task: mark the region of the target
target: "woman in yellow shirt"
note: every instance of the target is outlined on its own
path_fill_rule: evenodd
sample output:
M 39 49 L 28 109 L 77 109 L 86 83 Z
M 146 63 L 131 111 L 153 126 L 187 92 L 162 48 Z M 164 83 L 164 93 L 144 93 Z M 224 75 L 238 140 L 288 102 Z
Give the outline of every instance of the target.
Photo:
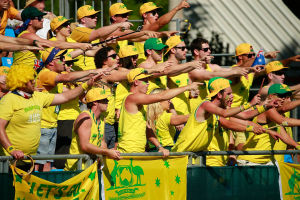
M 171 113 L 170 112 L 170 104 L 171 104 L 170 100 L 166 100 L 168 101 L 164 101 L 155 103 L 148 105 L 147 110 L 147 122 L 150 126 L 154 133 L 155 133 L 158 140 L 162 146 L 166 149 L 171 150 L 174 144 L 174 137 L 176 132 L 175 127 L 177 125 L 181 125 L 187 122 L 189 115 L 178 115 Z M 164 89 L 155 89 L 149 94 L 155 94 L 164 91 Z M 156 147 L 151 143 L 149 143 L 150 149 L 150 151 L 157 151 Z

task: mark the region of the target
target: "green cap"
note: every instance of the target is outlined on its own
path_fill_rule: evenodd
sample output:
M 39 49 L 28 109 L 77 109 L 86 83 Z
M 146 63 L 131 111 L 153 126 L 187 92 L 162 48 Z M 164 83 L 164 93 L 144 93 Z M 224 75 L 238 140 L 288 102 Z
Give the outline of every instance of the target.
M 290 95 L 292 95 L 292 91 L 294 91 L 290 89 L 289 86 L 288 86 L 284 84 L 274 84 L 270 86 L 268 92 L 268 94 L 285 94 L 290 93 Z
M 36 17 L 43 16 L 47 14 L 45 13 L 44 13 L 38 10 L 37 8 L 33 7 L 28 7 L 26 8 L 22 11 L 21 16 L 22 20 L 24 21 L 28 19 L 34 19 Z
M 168 46 L 166 45 L 164 45 L 161 41 L 160 39 L 156 38 L 150 38 L 146 40 L 144 46 L 144 51 L 146 51 L 148 49 L 161 50 L 166 47 Z

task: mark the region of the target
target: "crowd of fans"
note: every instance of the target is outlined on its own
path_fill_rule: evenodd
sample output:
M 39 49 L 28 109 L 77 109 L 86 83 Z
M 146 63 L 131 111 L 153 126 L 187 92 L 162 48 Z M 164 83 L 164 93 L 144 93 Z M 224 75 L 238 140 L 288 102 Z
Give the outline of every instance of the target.
M 45 12 L 45 0 L 27 0 L 23 11 L 16 10 L 11 0 L 0 0 L 0 51 L 14 52 L 12 67 L 0 67 L 0 155 L 10 155 L 20 160 L 26 155 L 81 154 L 101 154 L 113 159 L 121 159 L 120 153 L 162 152 L 165 157 L 171 152 L 197 151 L 256 150 L 275 150 L 300 149 L 299 144 L 292 139 L 292 127 L 300 125 L 300 120 L 291 118 L 289 112 L 300 104 L 299 95 L 300 85 L 288 86 L 284 84 L 285 74 L 290 62 L 300 62 L 300 55 L 276 61 L 278 51 L 267 52 L 264 56 L 268 59 L 276 59 L 264 65 L 253 65 L 256 56 L 251 44 L 243 43 L 237 46 L 235 52 L 236 64 L 229 68 L 225 68 L 213 63 L 209 43 L 205 38 L 194 38 L 189 47 L 175 31 L 158 31 L 164 26 L 169 23 L 176 13 L 184 8 L 189 8 L 189 2 L 183 0 L 173 9 L 159 18 L 158 11 L 159 7 L 152 2 L 144 3 L 140 8 L 140 14 L 143 20 L 143 26 L 140 32 L 131 31 L 132 24 L 128 21 L 131 11 L 122 3 L 114 3 L 109 10 L 111 25 L 96 29 L 99 12 L 89 5 L 82 6 L 77 11 L 78 23 L 73 24 L 63 16 L 55 16 L 51 13 Z M 243 155 L 239 156 L 208 156 L 206 162 L 208 166 L 245 165 L 272 165 L 276 159 L 283 162 L 284 156 L 260 155 Z M 54 169 L 76 170 L 78 160 L 48 160 L 36 162 L 36 169 L 42 171 Z M 4 36 L 7 19 L 23 20 L 23 24 L 15 30 L 16 38 Z M 266 76 L 264 84 L 253 99 L 249 100 L 249 92 L 253 82 L 257 76 Z M 190 49 L 194 60 L 185 63 L 187 50 Z M 25 169 L 30 165 L 24 160 L 19 166 Z M 100 42 L 108 39 L 113 39 L 108 42 Z

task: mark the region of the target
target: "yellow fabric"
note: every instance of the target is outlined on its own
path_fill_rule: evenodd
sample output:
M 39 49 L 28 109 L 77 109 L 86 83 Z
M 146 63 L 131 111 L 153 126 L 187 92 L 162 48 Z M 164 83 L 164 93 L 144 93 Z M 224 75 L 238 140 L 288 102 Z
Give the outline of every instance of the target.
M 147 94 L 150 94 L 153 90 L 158 88 L 165 89 L 167 88 L 167 76 L 161 76 L 159 77 L 150 77 L 149 80 L 149 84 Z
M 55 17 L 54 20 L 53 18 L 50 24 L 50 27 L 52 31 L 53 33 L 54 31 L 55 30 L 59 27 L 66 22 L 67 22 L 71 21 L 63 16 L 57 16 L 59 17 Z
M 148 2 L 146 3 L 145 3 L 141 6 L 139 11 L 141 16 L 145 13 L 156 9 L 160 8 L 162 7 L 158 7 L 154 2 Z
M 45 180 L 34 175 L 20 177 L 20 176 L 15 173 L 14 169 L 12 169 L 14 181 L 15 193 L 15 200 L 22 199 L 52 199 L 50 200 L 59 199 L 63 200 L 72 199 L 76 199 L 80 200 L 89 199 L 99 199 L 99 184 L 98 175 L 97 162 L 96 162 L 84 171 L 77 175 L 61 183 L 55 183 Z M 25 174 L 25 172 L 17 168 L 16 170 L 20 173 Z
M 96 147 L 100 143 L 99 148 L 101 145 L 101 141 L 104 133 L 104 129 L 105 125 L 101 119 L 100 122 L 100 131 L 98 131 L 98 127 L 93 118 L 93 114 L 90 113 L 90 111 L 84 111 L 81 113 L 87 113 L 92 121 L 92 125 L 89 133 L 90 135 L 89 143 L 95 145 Z M 71 143 L 70 150 L 69 154 L 85 154 L 85 152 L 80 149 L 79 143 L 79 139 L 78 132 L 77 134 L 74 130 L 74 126 L 73 125 L 72 135 L 72 139 Z M 77 159 L 68 159 L 65 165 L 65 170 L 69 171 L 73 171 L 77 170 Z M 82 169 L 86 169 L 86 164 L 84 161 L 82 164 Z
M 128 45 L 120 47 L 118 54 L 119 57 L 122 58 L 128 57 L 131 56 L 138 55 L 138 53 L 137 48 L 132 45 Z
M 36 51 L 35 52 L 27 50 L 23 50 L 25 51 L 15 51 L 13 55 L 13 65 L 28 65 L 33 67 L 36 66 L 40 66 L 40 62 L 41 57 L 40 52 Z M 19 38 L 24 34 L 29 33 L 28 31 L 24 31 L 18 35 L 18 39 Z
M 187 91 L 178 95 L 172 99 L 171 100 L 174 106 L 177 113 L 178 114 L 182 114 L 186 115 L 191 113 L 190 109 L 189 96 L 189 92 Z M 188 73 L 184 73 L 177 76 L 171 77 L 168 78 L 168 88 L 170 88 L 171 89 L 185 86 L 189 84 L 189 78 Z
M 287 144 L 286 144 L 281 140 L 277 141 L 276 141 L 274 146 L 273 149 L 274 150 L 287 150 Z M 292 127 L 285 127 L 285 129 L 288 135 L 292 137 L 290 138 L 293 138 Z M 275 160 L 284 162 L 284 154 L 281 155 L 274 155 L 275 159 Z M 285 114 L 284 112 L 284 116 L 288 118 L 290 118 L 290 112 L 286 112 Z M 277 132 L 280 133 L 279 128 L 277 128 Z
M 207 148 L 208 151 L 228 151 L 230 134 L 230 130 L 221 128 L 220 129 L 217 133 L 216 131 L 208 147 Z M 227 155 L 223 155 L 221 156 L 207 156 L 206 159 L 206 165 L 209 166 L 226 166 L 228 158 L 228 156 Z
M 273 62 L 268 62 L 270 63 L 266 64 L 265 68 L 266 70 L 266 74 L 268 74 L 274 71 L 278 71 L 284 69 L 284 68 L 288 68 L 289 67 L 284 67 L 282 63 L 279 61 L 271 61 Z
M 93 87 L 95 88 L 90 89 L 85 96 L 86 102 L 88 103 L 100 100 L 107 99 L 110 95 L 111 97 L 111 93 L 109 89 L 106 90 L 102 88 L 97 87 Z
M 3 35 L 5 34 L 5 27 L 6 29 L 8 19 L 14 19 L 15 17 L 19 12 L 18 10 L 11 6 L 10 7 L 8 10 L 4 10 L 3 13 L 3 15 L 1 19 L 0 34 Z
M 9 122 L 6 128 L 6 132 L 9 140 L 15 148 L 23 151 L 27 155 L 32 155 L 36 154 L 39 145 L 41 124 L 41 120 L 42 108 L 50 106 L 54 98 L 54 95 L 45 93 L 35 92 L 31 98 L 27 99 L 15 94 L 11 93 L 6 94 L 0 101 L 0 118 L 9 121 Z M 8 155 L 1 145 L 0 155 Z
M 115 109 L 120 109 L 123 101 L 124 99 L 128 94 L 130 89 L 130 85 L 128 81 L 126 79 L 125 81 L 121 81 L 117 86 L 116 90 L 115 103 Z
M 113 125 L 115 122 L 115 93 L 111 93 L 110 90 L 106 90 L 110 93 L 110 96 L 107 98 L 109 102 L 108 101 L 107 112 L 106 110 L 107 114 L 107 115 L 105 119 L 105 122 L 111 124 L 109 125 Z
M 217 116 L 211 114 L 208 119 L 205 120 L 201 122 L 198 122 L 195 117 L 197 112 L 197 110 L 196 109 L 194 114 L 190 116 L 185 126 L 181 132 L 175 144 L 172 149 L 173 152 L 179 152 L 190 151 L 195 152 L 203 150 L 206 150 L 216 132 L 219 129 Z
M 176 35 L 169 37 L 165 44 L 169 47 L 168 48 L 165 53 L 164 55 L 165 55 L 173 48 L 182 42 L 182 41 L 179 35 Z
M 158 118 L 155 123 L 156 131 L 156 135 L 158 140 L 162 146 L 173 146 L 174 144 L 174 138 L 176 131 L 174 126 L 172 125 L 171 124 L 171 116 L 174 114 L 170 113 L 167 113 L 165 110 Z M 155 147 L 152 143 L 151 146 L 151 147 Z
M 140 68 L 135 68 L 131 70 L 130 71 L 127 75 L 128 82 L 132 83 L 136 80 L 138 80 L 146 78 L 152 76 L 150 75 L 145 73 L 145 69 L 143 68 L 142 68 L 138 67 Z
M 298 199 L 300 194 L 299 189 L 299 181 L 300 169 L 300 165 L 298 164 L 296 164 L 286 163 L 279 161 L 277 167 L 280 169 L 278 169 L 280 177 L 280 185 L 279 183 L 280 193 L 281 195 L 280 199 L 287 200 L 293 200 Z
M 59 74 L 46 68 L 45 68 L 38 74 L 37 79 L 37 87 L 40 88 L 44 88 L 43 92 L 46 93 L 57 94 L 58 92 L 58 87 L 55 82 L 55 77 Z M 57 118 L 59 110 L 59 106 L 50 106 L 46 108 L 43 108 L 42 115 L 41 124 L 41 128 L 53 128 L 57 127 Z
M 79 103 L 79 99 L 78 97 L 66 103 L 60 105 L 60 110 L 57 119 L 60 120 L 75 120 L 78 116 L 80 113 Z M 69 83 L 65 85 L 63 84 L 58 84 L 58 93 L 62 93 L 63 91 L 63 87 L 68 87 L 69 89 L 73 89 L 76 87 L 72 84 Z
M 105 163 L 104 172 L 104 183 L 105 199 L 120 199 L 121 196 L 124 199 L 157 200 L 167 199 L 182 200 L 186 199 L 187 193 L 187 179 L 186 175 L 188 158 L 185 156 L 171 156 L 164 159 L 160 157 L 137 157 L 125 157 L 118 161 L 106 158 L 104 162 Z
M 128 10 L 124 4 L 122 3 L 115 3 L 111 5 L 109 9 L 109 15 L 112 16 L 119 14 L 123 14 L 131 12 L 133 10 Z
M 82 7 L 78 8 L 77 13 L 77 18 L 78 20 L 84 17 L 94 15 L 98 13 L 99 12 L 101 11 L 95 11 L 93 6 L 89 5 L 83 5 L 85 6 L 80 6 Z
M 245 54 L 249 54 L 250 52 L 254 52 L 253 47 L 252 48 L 251 44 L 245 43 L 243 43 L 239 45 L 236 47 L 236 56 L 242 55 Z
M 269 134 L 265 133 L 258 135 L 257 135 L 252 132 L 245 132 L 246 140 L 247 138 L 245 145 L 244 145 L 242 150 L 245 151 L 268 150 L 266 151 L 272 150 L 275 143 L 275 141 Z M 272 155 L 239 155 L 238 158 L 240 160 L 246 160 L 255 163 L 263 164 L 272 161 Z M 263 125 L 263 127 L 267 129 L 269 127 L 273 126 L 274 124 L 273 123 L 269 124 Z M 256 122 L 257 118 L 255 117 L 252 121 Z
M 248 103 L 250 87 L 252 86 L 253 81 L 254 77 L 254 73 L 250 73 L 249 75 L 248 73 L 248 77 L 246 80 L 245 76 L 241 76 L 239 83 L 233 84 L 231 86 L 233 93 L 233 102 L 231 106 L 232 107 L 237 107 L 246 103 Z
M 197 109 L 198 105 L 204 101 L 209 93 L 208 86 L 208 84 L 209 80 L 205 80 L 204 83 L 204 85 L 200 85 L 198 89 L 199 89 L 199 96 L 196 98 L 194 98 L 190 99 L 190 104 L 191 112 L 194 112 L 195 109 Z M 206 71 L 207 71 L 211 72 L 212 70 L 209 65 L 210 64 L 206 64 Z
M 0 76 L 7 76 L 8 72 L 9 72 L 10 68 L 5 66 L 0 66 Z
M 146 113 L 143 106 L 141 106 L 141 110 L 134 114 L 129 113 L 126 109 L 125 107 L 125 103 L 126 99 L 131 93 L 130 93 L 123 99 L 120 115 L 118 133 L 118 146 L 117 148 L 120 152 L 125 153 L 140 153 L 145 151 L 146 141 Z

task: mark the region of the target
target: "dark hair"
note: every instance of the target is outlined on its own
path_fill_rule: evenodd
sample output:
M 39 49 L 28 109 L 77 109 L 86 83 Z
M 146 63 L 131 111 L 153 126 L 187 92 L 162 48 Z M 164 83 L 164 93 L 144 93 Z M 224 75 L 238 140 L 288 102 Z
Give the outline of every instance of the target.
M 220 91 L 215 95 L 216 96 L 211 97 L 211 101 L 212 101 L 216 98 L 218 93 L 224 94 L 225 89 L 224 89 Z
M 119 63 L 121 66 L 122 67 L 128 69 L 134 69 L 133 62 L 132 64 L 131 56 L 129 56 L 127 57 L 121 58 L 119 59 Z
M 201 50 L 202 48 L 202 44 L 209 43 L 208 40 L 207 40 L 203 38 L 197 38 L 193 40 L 190 45 L 191 52 L 194 57 L 194 50 L 196 49 Z
M 104 47 L 98 50 L 95 55 L 94 58 L 94 60 L 96 68 L 102 68 L 103 64 L 107 59 L 108 53 L 110 51 L 115 49 L 111 48 L 113 47 L 107 46 L 105 47 Z
M 88 104 L 87 102 L 87 108 L 90 109 L 92 108 L 93 104 L 93 102 L 89 102 Z

